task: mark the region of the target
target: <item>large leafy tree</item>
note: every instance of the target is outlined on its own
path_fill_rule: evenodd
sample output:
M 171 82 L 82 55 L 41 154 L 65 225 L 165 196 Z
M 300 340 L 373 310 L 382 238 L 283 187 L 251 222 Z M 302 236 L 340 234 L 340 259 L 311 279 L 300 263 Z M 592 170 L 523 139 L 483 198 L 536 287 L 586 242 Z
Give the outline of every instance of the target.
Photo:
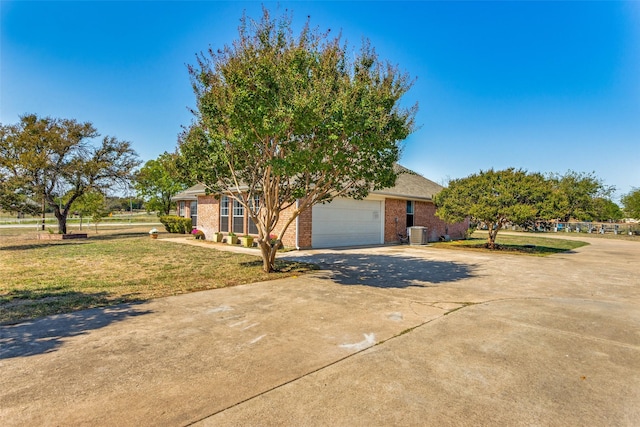
M 176 204 L 170 200 L 176 194 L 187 187 L 181 180 L 182 175 L 179 171 L 177 164 L 178 155 L 174 153 L 169 153 L 165 152 L 156 159 L 147 161 L 143 167 L 136 173 L 134 186 L 139 196 L 146 200 L 145 204 L 147 211 L 157 211 L 158 215 L 168 215 L 171 209 Z
M 34 114 L 28 114 L 21 117 L 18 124 L 2 126 L 2 142 L 0 146 L 0 175 L 14 181 L 14 188 L 33 201 L 37 201 L 52 208 L 57 219 L 60 233 L 66 233 L 66 220 L 71 207 L 75 200 L 89 190 L 104 190 L 115 184 L 129 179 L 133 170 L 139 163 L 137 156 L 128 142 L 119 141 L 112 137 L 104 137 L 99 144 L 93 144 L 93 139 L 100 135 L 90 122 L 80 123 L 73 119 L 41 118 Z
M 487 248 L 496 248 L 495 241 L 498 232 L 507 224 L 525 224 L 540 218 L 547 207 L 545 203 L 551 192 L 550 183 L 540 173 L 529 173 L 525 171 L 512 168 L 500 171 L 488 170 L 464 178 L 451 180 L 448 186 L 435 196 L 435 202 L 437 207 L 436 215 L 447 222 L 459 222 L 470 216 L 472 221 L 486 226 L 488 233 Z
M 572 219 L 581 220 L 592 220 L 599 216 L 599 210 L 603 206 L 599 199 L 609 199 L 615 188 L 607 185 L 593 173 L 582 173 L 573 171 L 569 171 L 563 175 L 553 174 L 549 176 L 554 188 L 554 195 L 556 202 L 554 207 L 556 212 L 554 216 L 566 222 Z
M 366 41 L 358 53 L 351 52 L 339 37 L 331 38 L 306 24 L 297 36 L 293 34 L 290 15 L 274 20 L 264 8 L 261 21 L 242 18 L 237 41 L 219 50 L 211 49 L 197 56 L 197 64 L 189 67 L 197 103 L 194 123 L 181 137 L 179 150 L 193 181 L 204 183 L 209 192 L 225 194 L 241 203 L 257 226 L 264 270 L 268 272 L 274 270 L 275 254 L 282 241 L 269 239 L 271 232 L 278 229 L 279 239 L 299 214 L 317 203 L 328 202 L 338 196 L 364 198 L 370 190 L 393 186 L 396 178 L 394 164 L 399 158 L 400 142 L 412 132 L 417 106 L 405 108 L 398 103 L 411 86 L 408 76 L 380 59 Z M 281 218 L 281 211 L 292 208 L 291 214 Z
M 595 213 L 591 219 L 598 221 L 618 221 L 624 217 L 623 213 L 618 204 L 607 198 L 601 198 L 603 197 L 594 199 Z
M 621 198 L 621 201 L 624 207 L 624 211 L 626 215 L 632 218 L 640 219 L 640 188 L 635 188 Z

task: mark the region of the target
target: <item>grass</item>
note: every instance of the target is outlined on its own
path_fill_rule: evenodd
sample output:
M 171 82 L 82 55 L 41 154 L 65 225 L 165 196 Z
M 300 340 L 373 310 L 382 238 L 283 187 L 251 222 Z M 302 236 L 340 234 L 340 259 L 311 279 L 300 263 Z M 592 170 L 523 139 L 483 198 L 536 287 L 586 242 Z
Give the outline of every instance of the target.
M 474 250 L 494 253 L 497 252 L 505 252 L 515 254 L 522 254 L 540 256 L 545 256 L 570 251 L 577 248 L 588 245 L 588 243 L 576 240 L 570 240 L 558 238 L 543 237 L 539 235 L 524 233 L 520 235 L 506 234 L 502 234 L 498 233 L 496 240 L 498 247 L 494 250 L 486 248 L 487 238 L 488 233 L 481 231 L 475 231 L 470 239 L 447 242 L 442 242 L 432 243 L 433 247 L 439 248 L 456 249 Z
M 311 265 L 293 262 L 278 261 L 278 273 L 267 274 L 262 271 L 262 260 L 254 256 L 220 251 L 207 248 L 163 242 L 161 237 L 169 235 L 161 232 L 158 240 L 149 239 L 148 227 L 126 228 L 100 228 L 100 234 L 89 231 L 89 239 L 66 241 L 38 241 L 35 232 L 18 229 L 0 229 L 0 323 L 13 323 L 48 315 L 122 303 L 133 303 L 155 298 L 203 290 L 219 288 L 297 275 L 313 269 Z

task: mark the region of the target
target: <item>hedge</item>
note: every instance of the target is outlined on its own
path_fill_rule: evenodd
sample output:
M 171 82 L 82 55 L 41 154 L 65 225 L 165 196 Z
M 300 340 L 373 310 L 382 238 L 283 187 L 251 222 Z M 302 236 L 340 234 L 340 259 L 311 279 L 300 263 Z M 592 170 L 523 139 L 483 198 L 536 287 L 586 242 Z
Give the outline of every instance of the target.
M 184 234 L 191 233 L 192 227 L 192 220 L 189 218 L 185 218 L 173 215 L 169 215 L 165 216 L 161 216 L 159 219 L 164 226 L 167 232 L 172 233 L 177 233 Z

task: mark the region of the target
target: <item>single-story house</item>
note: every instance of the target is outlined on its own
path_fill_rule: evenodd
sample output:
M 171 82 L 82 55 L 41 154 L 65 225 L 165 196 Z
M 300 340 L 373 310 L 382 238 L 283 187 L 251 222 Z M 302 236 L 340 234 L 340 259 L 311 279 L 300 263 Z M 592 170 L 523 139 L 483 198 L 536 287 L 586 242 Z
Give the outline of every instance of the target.
M 455 239 L 463 238 L 469 226 L 469 220 L 449 225 L 435 215 L 436 208 L 432 199 L 443 187 L 406 168 L 399 166 L 400 173 L 394 187 L 371 192 L 364 200 L 337 198 L 329 203 L 315 205 L 301 214 L 289 227 L 283 236 L 278 235 L 285 246 L 299 249 L 400 243 L 400 234 L 406 235 L 408 228 L 414 226 L 427 227 L 427 241 L 436 241 L 445 236 Z M 211 194 L 207 196 L 203 185 L 196 185 L 171 198 L 177 202 L 178 216 L 191 217 L 195 228 L 203 231 L 207 239 L 215 232 L 257 235 L 257 228 L 239 203 L 225 196 Z M 281 224 L 286 219 L 287 211 L 281 213 Z

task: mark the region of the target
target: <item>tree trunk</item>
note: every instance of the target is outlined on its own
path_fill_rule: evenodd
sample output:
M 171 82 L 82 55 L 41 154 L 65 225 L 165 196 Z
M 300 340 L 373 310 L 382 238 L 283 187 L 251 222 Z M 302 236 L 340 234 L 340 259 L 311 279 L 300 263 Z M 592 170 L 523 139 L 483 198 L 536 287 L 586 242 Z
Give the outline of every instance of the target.
M 280 245 L 279 240 L 273 247 L 268 239 L 264 239 L 259 241 L 260 248 L 263 261 L 263 268 L 264 272 L 269 273 L 275 271 L 275 260 L 278 249 Z
M 272 248 L 269 242 L 265 239 L 259 241 L 259 245 L 261 250 L 261 254 L 263 262 L 263 268 L 264 272 L 269 273 L 274 270 L 274 266 L 271 260 L 271 252 Z
M 170 214 L 171 206 L 171 197 L 172 196 L 163 194 L 161 197 L 163 208 L 162 208 L 165 215 L 169 215 Z
M 58 232 L 61 234 L 67 234 L 67 220 L 68 210 L 66 209 L 65 208 L 62 212 L 57 206 L 54 211 L 54 213 L 58 221 Z
M 58 220 L 58 229 L 60 234 L 67 234 L 67 228 L 66 223 L 67 219 L 66 216 L 60 215 L 61 216 L 56 215 L 56 216 Z
M 496 249 L 496 245 L 495 242 L 498 232 L 500 228 L 497 224 L 489 224 L 488 229 L 488 238 L 487 247 L 490 249 Z

